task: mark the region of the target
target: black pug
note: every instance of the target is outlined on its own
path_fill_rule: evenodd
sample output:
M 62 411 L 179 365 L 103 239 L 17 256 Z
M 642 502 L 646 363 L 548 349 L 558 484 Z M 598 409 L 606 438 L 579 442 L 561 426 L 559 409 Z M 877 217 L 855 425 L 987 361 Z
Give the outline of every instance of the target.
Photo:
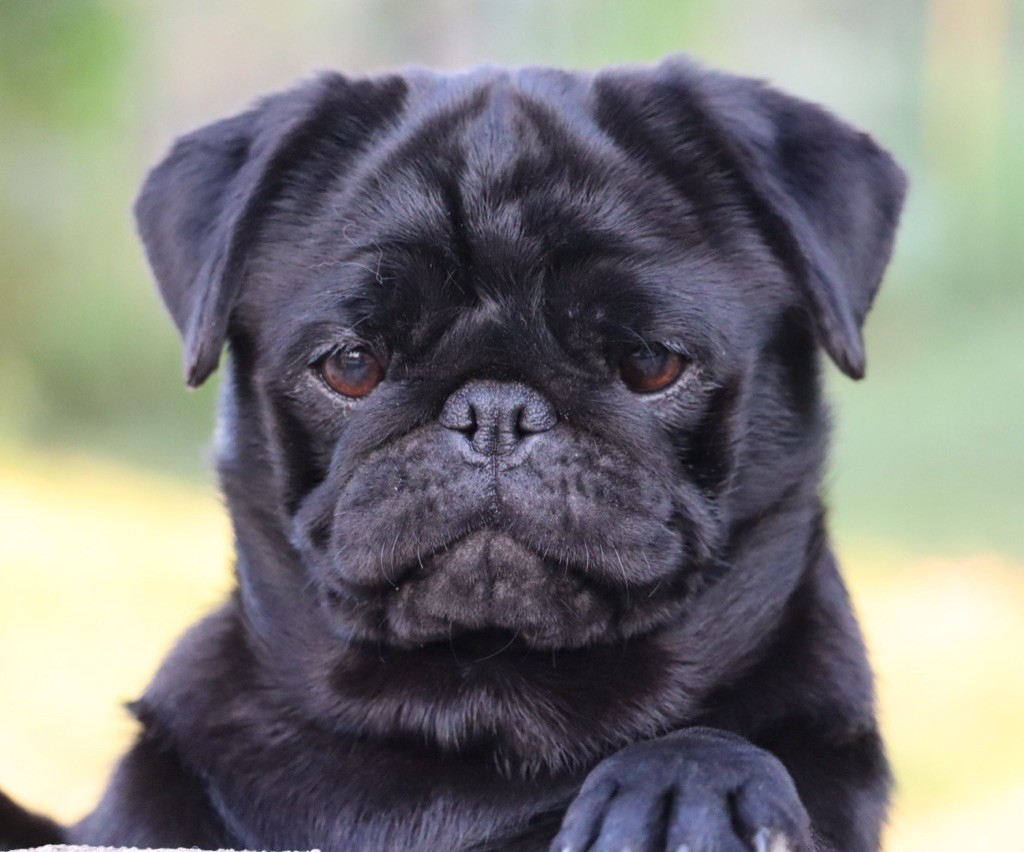
M 864 646 L 827 540 L 820 486 L 828 432 L 817 344 L 852 378 L 864 374 L 861 328 L 888 260 L 906 185 L 902 171 L 873 141 L 817 107 L 749 80 L 676 61 L 583 74 L 540 68 L 443 75 L 422 71 L 355 80 L 331 73 L 182 138 L 146 181 L 135 211 L 160 291 L 184 339 L 187 384 L 202 384 L 228 344 L 218 439 L 219 472 L 237 537 L 237 592 L 184 637 L 133 710 L 143 728 L 95 812 L 65 833 L 4 803 L 5 840 L 173 847 L 353 850 L 876 850 L 890 785 Z

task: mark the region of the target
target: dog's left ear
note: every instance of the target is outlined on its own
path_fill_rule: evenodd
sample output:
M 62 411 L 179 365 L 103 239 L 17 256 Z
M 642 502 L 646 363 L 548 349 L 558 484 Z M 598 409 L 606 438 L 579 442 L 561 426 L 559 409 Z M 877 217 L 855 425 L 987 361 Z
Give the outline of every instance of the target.
M 904 171 L 870 137 L 839 120 L 820 107 L 777 91 L 757 80 L 697 69 L 687 63 L 666 63 L 668 72 L 688 77 L 712 122 L 718 127 L 750 195 L 757 206 L 768 238 L 802 288 L 821 344 L 843 372 L 854 379 L 864 377 L 865 355 L 861 330 L 889 260 L 907 186 Z
M 406 87 L 399 77 L 354 81 L 330 72 L 292 91 L 271 96 L 246 113 L 211 124 L 179 139 L 166 158 L 149 173 L 134 209 L 140 234 L 162 297 L 184 340 L 185 382 L 195 388 L 215 370 L 227 335 L 231 312 L 245 278 L 245 264 L 259 238 L 259 224 L 269 204 L 280 194 L 296 164 L 311 157 L 317 141 L 335 146 L 326 157 L 337 172 L 382 123 L 389 121 L 400 108 Z

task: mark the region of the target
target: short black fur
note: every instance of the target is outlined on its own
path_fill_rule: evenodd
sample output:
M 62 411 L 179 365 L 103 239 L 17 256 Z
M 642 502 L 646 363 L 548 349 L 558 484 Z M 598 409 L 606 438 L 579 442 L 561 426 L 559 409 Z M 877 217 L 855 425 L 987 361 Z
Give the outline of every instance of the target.
M 863 644 L 827 541 L 819 492 L 827 438 L 817 345 L 852 377 L 864 373 L 861 327 L 888 259 L 906 184 L 898 167 L 874 142 L 817 107 L 753 82 L 673 60 L 656 67 L 582 72 L 482 69 L 450 77 L 423 71 L 355 81 L 332 73 L 183 138 L 147 179 L 135 211 L 160 290 L 184 339 L 187 382 L 203 382 L 227 342 L 217 465 L 236 533 L 238 587 L 230 599 L 183 638 L 134 710 L 143 729 L 96 811 L 66 832 L 71 843 L 288 849 L 705 849 L 877 850 L 890 786 Z M 327 354 L 355 346 L 384 364 L 384 380 L 360 399 L 333 392 L 318 371 Z M 619 376 L 624 359 L 656 351 L 678 352 L 682 375 L 654 393 L 634 393 Z M 46 824 L 4 805 L 0 849 L 36 825 L 40 841 L 55 838 Z

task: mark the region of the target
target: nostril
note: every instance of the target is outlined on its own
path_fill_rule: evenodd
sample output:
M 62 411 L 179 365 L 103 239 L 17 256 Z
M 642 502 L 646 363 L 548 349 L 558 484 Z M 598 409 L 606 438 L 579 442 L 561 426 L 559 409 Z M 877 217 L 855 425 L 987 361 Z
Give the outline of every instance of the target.
M 462 419 L 460 425 L 456 426 L 457 431 L 464 433 L 467 437 L 471 437 L 478 431 L 480 420 L 476 406 L 471 404 L 466 407 L 465 415 Z
M 512 414 L 511 431 L 516 441 L 521 440 L 531 433 L 528 422 L 526 407 L 522 406 Z
M 463 436 L 474 454 L 481 457 L 503 456 L 511 454 L 531 435 L 549 430 L 555 425 L 557 418 L 551 405 L 538 392 L 523 384 L 488 381 L 473 381 L 459 389 L 448 398 L 439 419 L 442 426 Z

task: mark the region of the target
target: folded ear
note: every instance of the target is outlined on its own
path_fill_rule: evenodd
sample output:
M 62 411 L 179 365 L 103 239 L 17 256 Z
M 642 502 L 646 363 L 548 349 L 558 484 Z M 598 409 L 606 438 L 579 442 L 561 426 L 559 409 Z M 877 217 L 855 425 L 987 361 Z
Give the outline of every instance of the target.
M 361 144 L 378 124 L 392 116 L 399 107 L 406 86 L 398 77 L 351 81 L 337 74 L 327 74 L 291 92 L 271 96 L 247 113 L 211 124 L 179 139 L 167 157 L 149 173 L 134 208 L 138 227 L 162 297 L 184 340 L 185 381 L 195 388 L 215 370 L 227 335 L 231 312 L 245 278 L 245 264 L 259 235 L 259 225 L 269 204 L 278 195 L 289 172 L 308 155 L 318 141 L 329 141 L 338 146 L 336 166 Z
M 192 387 L 200 385 L 216 367 L 225 340 L 229 316 L 240 287 L 248 242 L 262 198 L 269 192 L 275 153 L 285 147 L 293 122 L 283 122 L 275 128 L 264 114 L 279 111 L 283 104 L 267 101 L 247 113 L 211 124 L 179 139 L 167 157 L 151 171 L 133 208 L 142 240 L 162 297 L 184 341 L 185 381 Z
M 820 342 L 840 369 L 852 378 L 862 378 L 865 370 L 865 353 L 861 331 L 889 260 L 907 184 L 903 170 L 867 134 L 857 131 L 816 105 L 785 95 L 756 80 L 694 69 L 690 64 L 668 64 L 672 71 L 689 77 L 711 120 L 717 124 L 752 198 L 758 204 L 767 236 L 803 290 Z

